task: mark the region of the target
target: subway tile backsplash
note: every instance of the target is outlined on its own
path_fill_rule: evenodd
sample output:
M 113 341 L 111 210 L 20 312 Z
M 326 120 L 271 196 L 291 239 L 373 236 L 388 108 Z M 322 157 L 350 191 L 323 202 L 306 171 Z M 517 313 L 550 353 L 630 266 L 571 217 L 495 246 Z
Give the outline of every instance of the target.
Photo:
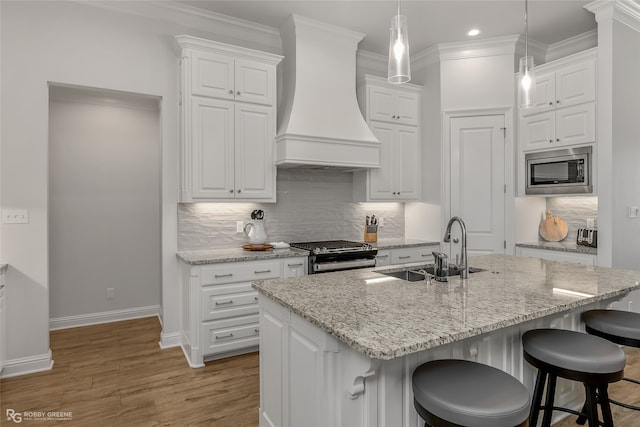
M 594 219 L 596 229 L 597 228 L 598 208 L 598 198 L 589 196 L 572 196 L 570 197 L 548 197 L 546 201 L 546 207 L 552 214 L 561 218 L 568 224 L 568 233 L 564 241 L 576 241 L 578 228 L 587 226 L 586 219 Z
M 269 241 L 282 241 L 286 242 L 342 239 L 362 241 L 366 215 L 374 214 L 384 218 L 384 227 L 378 229 L 379 238 L 404 238 L 404 205 L 400 203 L 353 203 L 353 177 L 351 172 L 337 172 L 332 170 L 320 171 L 289 169 L 279 169 L 277 180 L 277 203 L 206 203 L 178 204 L 178 250 L 185 251 L 235 247 L 248 243 L 245 233 L 236 233 L 236 221 L 250 222 L 250 212 L 255 209 L 262 209 L 265 213 L 265 226 Z

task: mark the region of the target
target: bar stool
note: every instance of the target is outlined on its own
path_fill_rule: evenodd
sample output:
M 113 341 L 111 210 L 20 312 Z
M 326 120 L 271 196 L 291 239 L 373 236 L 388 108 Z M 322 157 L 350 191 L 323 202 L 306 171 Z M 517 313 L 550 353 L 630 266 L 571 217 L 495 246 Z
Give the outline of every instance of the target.
M 412 376 L 412 384 L 416 411 L 425 422 L 425 426 L 438 427 L 460 427 L 464 426 L 481 427 L 526 427 L 530 405 L 528 390 L 517 379 L 498 369 L 475 362 L 462 360 L 435 360 L 423 364 L 417 367 Z
M 587 333 L 604 338 L 616 344 L 640 348 L 640 314 L 631 312 L 616 310 L 597 309 L 584 312 L 581 316 Z M 629 409 L 640 411 L 640 407 L 609 399 L 610 402 Z M 640 384 L 640 381 L 629 378 L 624 378 L 625 381 Z M 578 420 L 583 422 L 583 418 Z
M 522 336 L 524 359 L 538 370 L 529 420 L 531 427 L 536 426 L 540 410 L 544 410 L 542 427 L 550 427 L 553 410 L 558 410 L 571 413 L 589 421 L 589 427 L 595 427 L 599 425 L 597 405 L 600 405 L 604 427 L 614 427 L 607 392 L 608 384 L 622 379 L 626 360 L 624 352 L 616 345 L 602 338 L 568 330 L 548 329 L 536 329 L 525 332 Z M 586 394 L 586 402 L 582 412 L 554 406 L 556 381 L 559 377 L 584 383 Z M 546 384 L 547 391 L 545 405 L 541 405 L 543 391 Z

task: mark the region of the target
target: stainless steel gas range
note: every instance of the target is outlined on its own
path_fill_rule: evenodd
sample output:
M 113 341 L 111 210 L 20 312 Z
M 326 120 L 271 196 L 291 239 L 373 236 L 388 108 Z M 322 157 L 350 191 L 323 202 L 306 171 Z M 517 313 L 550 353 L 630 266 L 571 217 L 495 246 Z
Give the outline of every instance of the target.
M 343 240 L 331 240 L 327 241 L 290 243 L 291 247 L 310 251 L 309 258 L 308 273 L 313 274 L 327 272 L 353 269 L 371 267 L 375 267 L 377 249 L 367 243 Z

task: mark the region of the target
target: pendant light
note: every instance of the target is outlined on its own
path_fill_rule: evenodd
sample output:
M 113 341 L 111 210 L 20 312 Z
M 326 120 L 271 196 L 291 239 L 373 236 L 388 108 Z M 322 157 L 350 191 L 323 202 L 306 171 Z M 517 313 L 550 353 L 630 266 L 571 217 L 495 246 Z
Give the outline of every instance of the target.
M 520 100 L 520 108 L 529 108 L 533 106 L 534 102 L 533 100 L 534 96 L 536 83 L 533 56 L 528 56 L 528 0 L 525 0 L 525 57 L 520 58 L 519 69 L 520 80 L 519 84 Z
M 388 65 L 388 82 L 394 84 L 399 84 L 408 82 L 411 78 L 410 67 L 409 44 L 407 25 L 407 16 L 401 15 L 400 8 L 400 0 L 397 1 L 397 15 L 391 19 L 390 38 Z

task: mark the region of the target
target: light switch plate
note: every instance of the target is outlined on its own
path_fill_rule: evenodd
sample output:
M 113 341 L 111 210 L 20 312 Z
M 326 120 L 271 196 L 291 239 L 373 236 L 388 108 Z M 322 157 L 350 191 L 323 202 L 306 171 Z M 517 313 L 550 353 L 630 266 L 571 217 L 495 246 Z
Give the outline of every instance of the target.
M 629 208 L 629 218 L 636 218 L 640 216 L 640 208 L 636 206 L 632 206 L 630 207 Z
M 29 215 L 27 209 L 4 209 L 2 212 L 2 222 L 8 224 L 25 224 L 29 223 Z
M 244 232 L 244 222 L 242 221 L 236 221 L 236 233 L 240 233 Z

